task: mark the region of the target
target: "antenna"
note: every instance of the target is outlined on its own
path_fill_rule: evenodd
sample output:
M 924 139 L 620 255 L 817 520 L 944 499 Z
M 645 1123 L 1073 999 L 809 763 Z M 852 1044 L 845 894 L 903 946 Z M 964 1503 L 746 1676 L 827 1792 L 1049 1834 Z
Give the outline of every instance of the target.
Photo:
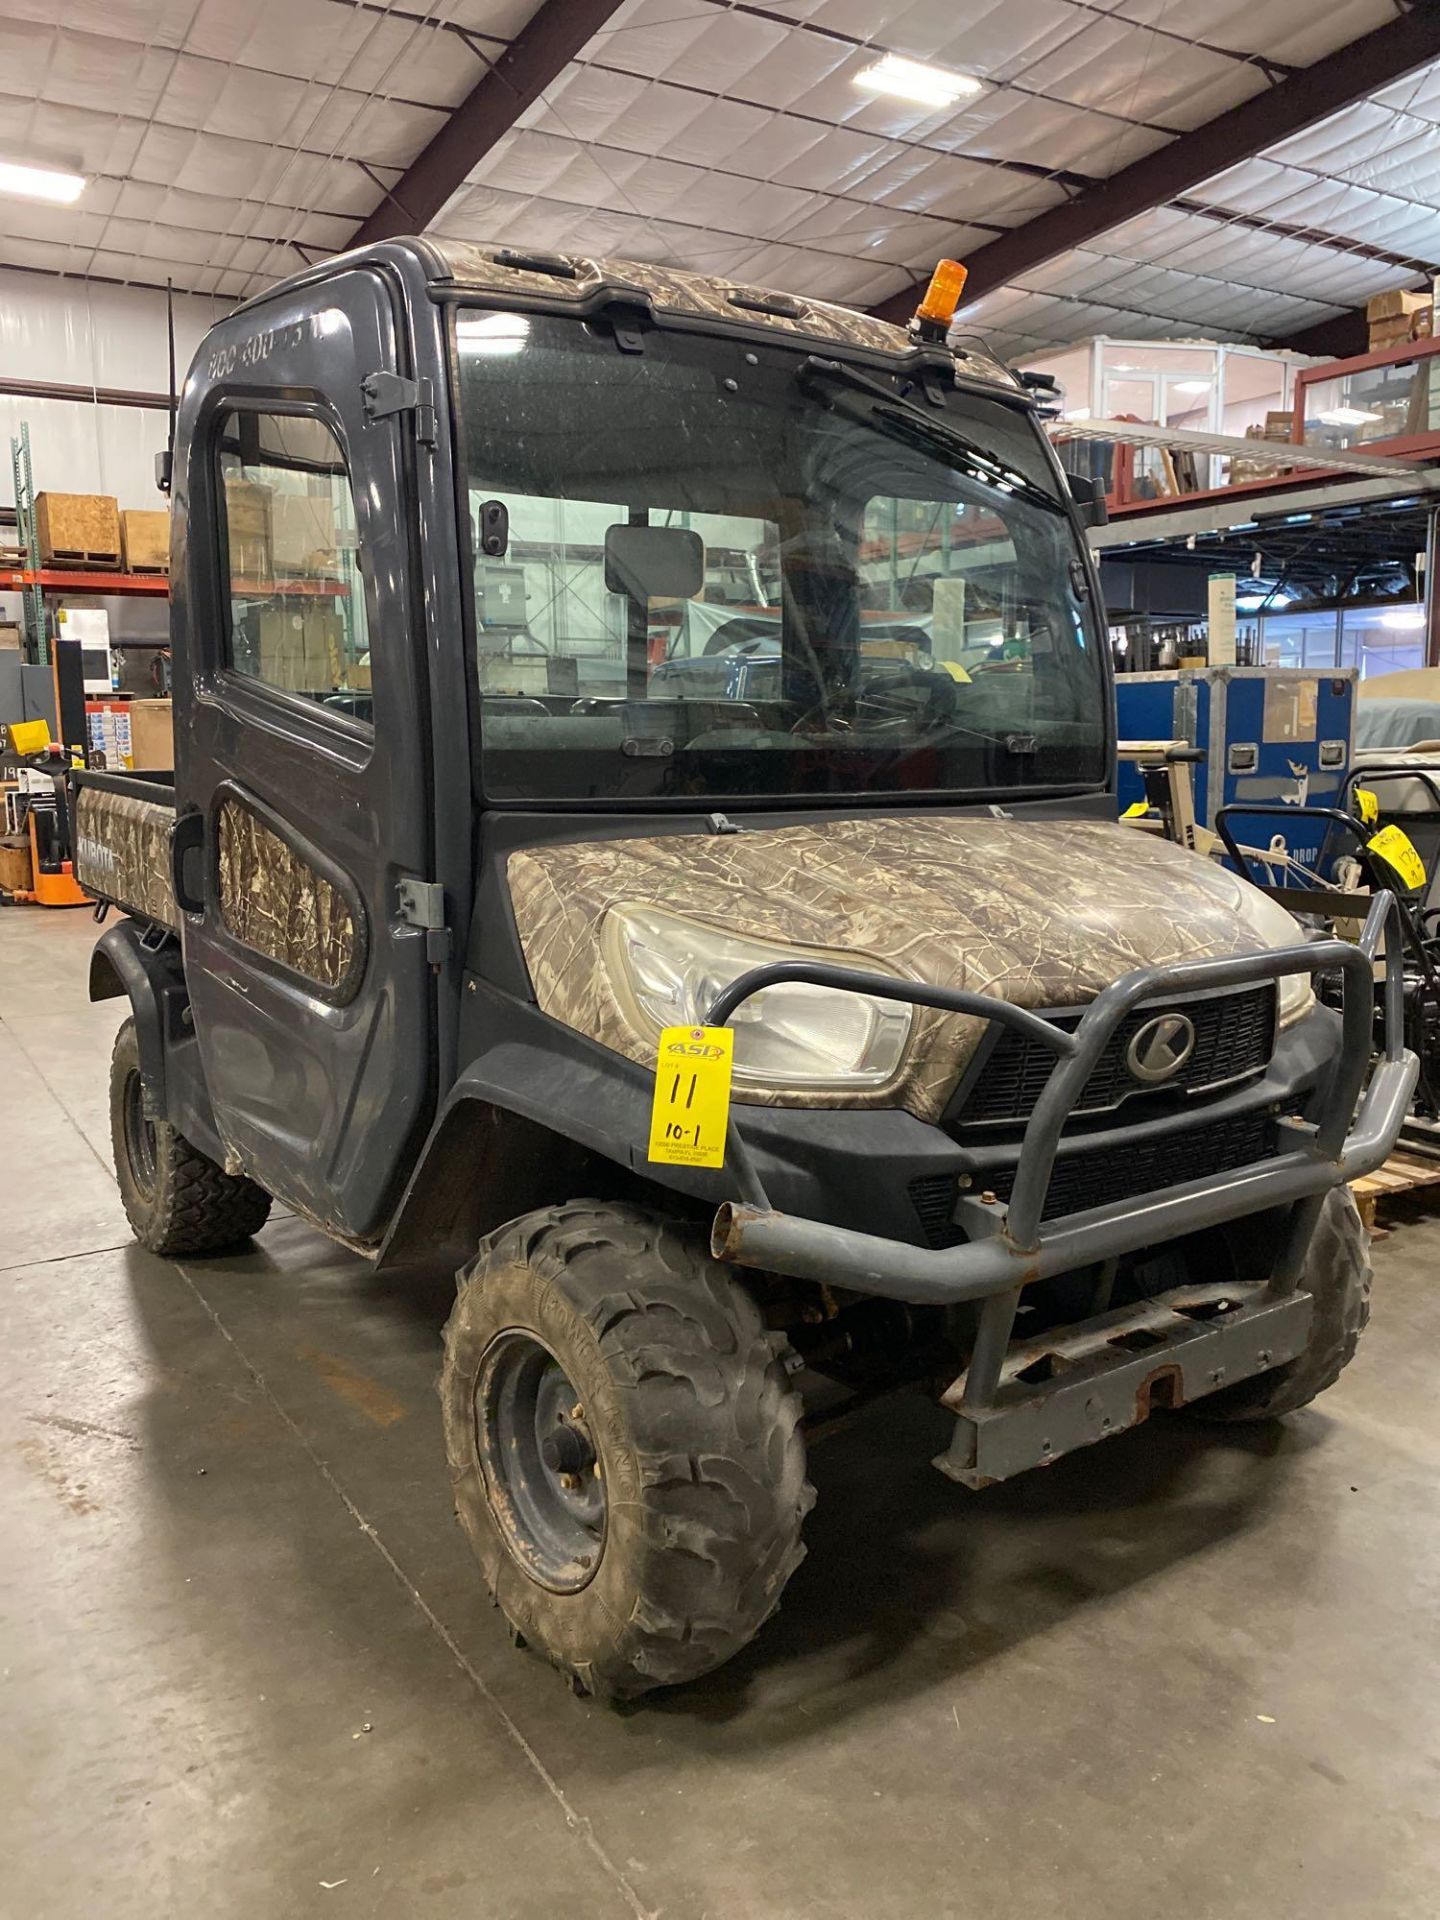
M 168 439 L 166 451 L 156 460 L 156 478 L 159 489 L 168 495 L 172 486 L 177 411 L 175 326 L 173 292 L 173 278 L 166 277 L 168 369 Z

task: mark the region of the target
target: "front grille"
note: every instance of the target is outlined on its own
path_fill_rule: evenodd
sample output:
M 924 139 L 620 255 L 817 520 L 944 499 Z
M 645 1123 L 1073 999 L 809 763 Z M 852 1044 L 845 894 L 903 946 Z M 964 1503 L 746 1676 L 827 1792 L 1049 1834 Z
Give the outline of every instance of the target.
M 945 1249 L 961 1244 L 965 1237 L 951 1218 L 957 1194 L 956 1178 L 952 1173 L 917 1177 L 909 1183 L 908 1192 L 917 1215 L 925 1242 L 930 1248 Z
M 1262 1112 L 1234 1116 L 1170 1135 L 1137 1134 L 1119 1149 L 1080 1151 L 1056 1160 L 1042 1217 L 1049 1220 L 1254 1164 L 1271 1156 L 1276 1151 L 1269 1118 Z M 928 1246 L 940 1248 L 958 1245 L 964 1237 L 951 1219 L 957 1192 L 955 1176 L 923 1176 L 912 1181 L 908 1190 Z M 1009 1199 L 1014 1177 L 1013 1168 L 985 1175 L 987 1186 L 1001 1202 Z
M 1268 1063 L 1274 1042 L 1276 988 L 1272 981 L 1240 991 L 1193 999 L 1172 1006 L 1156 1003 L 1135 1009 L 1122 1020 L 1085 1087 L 1073 1112 L 1082 1114 L 1112 1109 L 1127 1097 L 1143 1091 L 1195 1092 L 1260 1071 Z M 970 1087 L 962 1090 L 948 1119 L 957 1127 L 1027 1120 L 1057 1058 L 1040 1043 L 1012 1028 L 1004 1028 L 980 1067 Z M 1182 1068 L 1159 1088 L 1145 1086 L 1130 1075 L 1124 1056 L 1136 1031 L 1159 1013 L 1184 1012 L 1196 1026 L 1195 1048 Z M 1085 1009 L 1077 1009 L 1050 1016 L 1056 1025 L 1074 1030 Z

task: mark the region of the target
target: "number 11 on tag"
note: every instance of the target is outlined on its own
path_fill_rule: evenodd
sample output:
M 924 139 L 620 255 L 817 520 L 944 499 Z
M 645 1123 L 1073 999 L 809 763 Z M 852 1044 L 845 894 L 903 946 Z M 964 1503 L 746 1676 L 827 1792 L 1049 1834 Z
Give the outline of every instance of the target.
M 660 1033 L 648 1152 L 650 1161 L 688 1166 L 717 1168 L 723 1166 L 733 1063 L 733 1031 L 724 1027 L 671 1027 Z

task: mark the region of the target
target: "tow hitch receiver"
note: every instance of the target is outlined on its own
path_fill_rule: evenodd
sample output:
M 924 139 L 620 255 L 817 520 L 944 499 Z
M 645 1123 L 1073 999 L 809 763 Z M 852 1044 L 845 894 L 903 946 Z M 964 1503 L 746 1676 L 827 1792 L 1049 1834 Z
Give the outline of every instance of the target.
M 1299 1356 L 1307 1343 L 1312 1297 L 1301 1290 L 1278 1296 L 1263 1282 L 1226 1286 L 1187 1286 L 1015 1345 L 1007 1352 L 994 1397 L 985 1405 L 963 1405 L 967 1377 L 962 1373 L 942 1398 L 958 1418 L 951 1446 L 933 1463 L 948 1476 L 972 1489 L 985 1488 L 1144 1421 L 1154 1407 L 1177 1407 Z

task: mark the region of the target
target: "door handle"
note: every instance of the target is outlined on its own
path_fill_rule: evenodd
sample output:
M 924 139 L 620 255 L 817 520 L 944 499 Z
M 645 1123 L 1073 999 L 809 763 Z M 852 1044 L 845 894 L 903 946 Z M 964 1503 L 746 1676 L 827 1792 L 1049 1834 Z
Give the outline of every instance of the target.
M 195 856 L 202 854 L 205 842 L 205 816 L 197 809 L 183 813 L 177 817 L 170 836 L 171 884 L 176 901 L 182 912 L 188 915 L 203 914 L 205 903 L 203 888 L 203 867 L 199 870 L 201 891 L 192 889 L 189 876 L 195 872 Z

